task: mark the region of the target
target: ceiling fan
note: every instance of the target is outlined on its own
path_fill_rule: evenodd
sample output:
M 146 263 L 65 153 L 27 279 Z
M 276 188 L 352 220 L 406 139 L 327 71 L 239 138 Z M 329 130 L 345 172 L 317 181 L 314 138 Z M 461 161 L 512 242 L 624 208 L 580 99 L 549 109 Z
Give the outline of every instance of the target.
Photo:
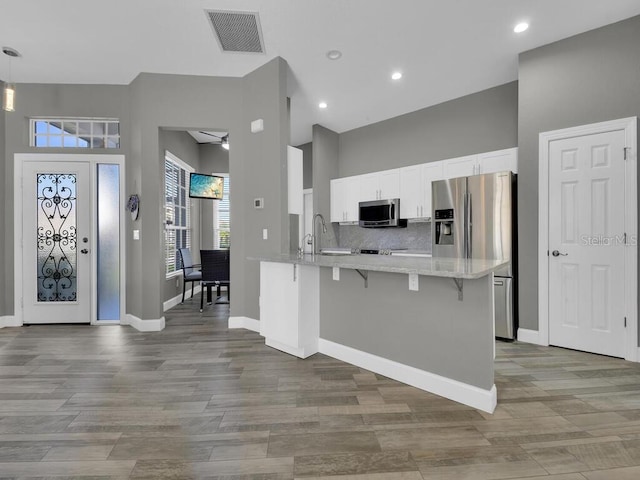
M 229 150 L 229 146 L 228 133 L 227 133 L 223 135 L 217 135 L 213 133 L 205 131 L 198 131 L 200 134 L 212 137 L 219 139 L 219 141 L 215 141 L 215 140 L 209 142 L 205 142 L 205 143 L 212 144 L 220 144 L 224 149 Z

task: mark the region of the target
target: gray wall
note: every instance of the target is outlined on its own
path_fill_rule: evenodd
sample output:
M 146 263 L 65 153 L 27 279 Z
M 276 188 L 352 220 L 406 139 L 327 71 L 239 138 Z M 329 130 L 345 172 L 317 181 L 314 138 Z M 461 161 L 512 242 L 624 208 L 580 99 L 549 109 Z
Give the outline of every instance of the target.
M 307 143 L 296 147 L 303 151 L 303 188 L 308 189 L 313 188 L 313 153 L 312 142 Z
M 339 139 L 339 176 L 343 177 L 445 159 L 517 146 L 518 96 L 518 85 L 516 81 L 434 106 L 340 134 Z
M 325 218 L 328 232 L 325 234 L 320 233 L 322 236 L 319 243 L 323 246 L 337 246 L 338 242 L 337 237 L 338 225 L 330 222 L 330 179 L 338 178 L 339 168 L 339 134 L 319 125 L 314 125 L 312 133 L 312 156 L 313 160 L 312 167 L 313 191 L 313 213 L 320 213 Z
M 159 140 L 160 144 L 159 148 L 161 155 L 167 150 L 192 167 L 197 172 L 201 171 L 200 166 L 200 152 L 198 144 L 193 137 L 184 131 L 160 129 L 159 136 Z M 191 249 L 194 259 L 194 263 L 199 263 L 199 256 L 201 232 L 200 225 L 200 214 L 201 204 L 205 200 L 191 199 L 191 216 L 192 220 L 191 243 Z M 180 275 L 165 280 L 163 301 L 166 301 L 182 293 L 182 276 Z M 162 188 L 163 184 L 159 187 Z
M 286 82 L 288 67 L 284 59 L 276 58 L 242 79 L 242 128 L 240 132 L 230 134 L 230 176 L 234 182 L 231 194 L 232 215 L 231 277 L 233 293 L 231 305 L 231 315 L 259 319 L 259 261 L 247 260 L 248 256 L 270 255 L 289 251 L 289 216 L 287 212 L 287 161 L 286 148 L 289 141 L 289 128 L 286 89 Z M 264 131 L 253 135 L 249 129 L 250 122 L 259 118 L 264 119 Z M 264 198 L 264 209 L 253 208 L 253 198 Z M 268 228 L 268 240 L 262 240 L 262 230 Z M 240 158 L 236 157 L 236 152 L 241 152 Z M 236 137 L 240 140 L 236 145 Z
M 141 242 L 129 242 L 128 312 L 142 319 L 156 319 L 162 316 L 164 265 L 162 255 L 164 232 L 159 221 L 164 203 L 161 189 L 163 156 L 158 135 L 160 128 L 228 131 L 232 147 L 229 153 L 230 175 L 235 181 L 231 196 L 233 233 L 233 245 L 231 251 L 231 280 L 235 286 L 231 311 L 232 315 L 258 318 L 259 279 L 257 262 L 246 260 L 250 255 L 280 253 L 285 231 L 288 250 L 288 225 L 286 211 L 286 188 L 283 193 L 282 182 L 286 175 L 286 145 L 288 138 L 286 119 L 286 62 L 277 58 L 243 78 L 231 78 L 146 74 L 139 75 L 131 85 L 132 152 L 127 165 L 127 181 L 130 189 L 137 183 L 147 215 L 141 216 Z M 266 131 L 256 135 L 249 134 L 249 121 L 263 117 Z M 251 198 L 265 196 L 266 208 L 261 211 L 250 210 Z M 262 241 L 262 228 L 269 228 L 269 241 Z
M 162 222 L 164 205 L 163 176 L 164 151 L 160 147 L 159 128 L 187 130 L 215 129 L 228 127 L 230 132 L 238 132 L 241 128 L 242 80 L 238 79 L 209 77 L 149 74 L 143 73 L 133 81 L 130 88 L 131 101 L 132 152 L 127 161 L 127 187 L 130 191 L 137 190 L 141 200 L 141 215 L 138 221 L 141 241 L 128 240 L 127 312 L 141 319 L 156 319 L 163 317 L 164 286 L 165 278 L 163 254 L 164 232 Z
M 286 145 L 288 141 L 288 118 L 286 108 L 286 62 L 277 58 L 243 78 L 231 78 L 146 74 L 141 74 L 128 86 L 80 85 L 20 85 L 16 112 L 1 116 L 6 120 L 2 130 L 2 196 L 5 201 L 5 209 L 1 218 L 3 227 L 0 264 L 5 279 L 13 279 L 13 154 L 27 152 L 52 153 L 61 151 L 28 147 L 28 118 L 33 116 L 114 117 L 121 120 L 121 150 L 94 150 L 90 153 L 120 153 L 126 156 L 126 194 L 138 193 L 141 200 L 141 215 L 135 226 L 141 233 L 141 241 L 132 241 L 133 221 L 127 220 L 127 313 L 142 319 L 156 319 L 163 316 L 163 302 L 176 288 L 166 288 L 163 257 L 164 231 L 162 222 L 164 201 L 163 182 L 165 142 L 171 141 L 173 153 L 181 156 L 180 150 L 191 150 L 183 134 L 168 133 L 160 135 L 161 130 L 196 130 L 203 129 L 229 131 L 233 146 L 226 164 L 232 163 L 230 174 L 234 179 L 232 222 L 234 226 L 234 246 L 232 250 L 231 277 L 236 286 L 232 311 L 233 315 L 258 318 L 258 265 L 246 257 L 256 254 L 288 252 L 289 244 L 286 187 Z M 1 294 L 0 315 L 12 315 L 14 311 L 12 281 L 2 280 L 7 283 Z M 265 132 L 252 136 L 248 132 L 249 121 L 256 118 L 265 119 Z M 268 204 L 263 211 L 249 211 L 252 198 L 264 196 Z M 262 227 L 269 229 L 269 241 L 262 241 Z M 199 164 L 199 149 L 195 149 L 193 162 Z
M 640 115 L 640 15 L 633 18 L 579 35 L 521 54 L 519 69 L 519 117 L 518 122 L 519 167 L 518 212 L 519 216 L 520 326 L 529 329 L 538 330 L 538 168 L 538 145 L 539 133 L 569 127 Z
M 5 160 L 1 167 L 4 187 L 4 207 L 3 229 L 4 243 L 2 273 L 7 285 L 2 290 L 4 297 L 4 315 L 14 315 L 14 289 L 13 285 L 14 267 L 14 227 L 14 192 L 13 185 L 15 153 L 60 153 L 59 149 L 34 148 L 29 146 L 29 118 L 38 116 L 67 117 L 104 117 L 119 118 L 121 123 L 121 149 L 94 149 L 90 151 L 69 149 L 64 152 L 70 155 L 79 154 L 121 154 L 128 155 L 131 140 L 129 134 L 129 99 L 127 86 L 101 85 L 72 85 L 18 84 L 16 95 L 16 111 L 5 114 L 5 139 L 4 152 Z
M 491 276 L 476 280 L 464 280 L 464 302 L 458 301 L 458 293 L 452 279 L 420 276 L 419 292 L 408 291 L 407 275 L 369 271 L 368 288 L 364 288 L 363 280 L 355 270 L 340 269 L 340 281 L 333 281 L 331 268 L 320 268 L 320 337 L 340 344 L 488 390 L 493 386 L 493 324 Z

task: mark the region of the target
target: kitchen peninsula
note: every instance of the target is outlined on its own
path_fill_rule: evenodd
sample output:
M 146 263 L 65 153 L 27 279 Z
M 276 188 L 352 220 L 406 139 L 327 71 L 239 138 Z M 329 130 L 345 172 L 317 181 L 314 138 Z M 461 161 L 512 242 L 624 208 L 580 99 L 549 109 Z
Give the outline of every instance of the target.
M 491 413 L 496 405 L 493 364 L 494 353 L 493 272 L 505 263 L 497 260 L 472 260 L 360 255 L 320 255 L 314 256 L 279 255 L 252 259 L 260 261 L 260 331 L 267 345 L 303 358 L 319 352 L 422 389 Z

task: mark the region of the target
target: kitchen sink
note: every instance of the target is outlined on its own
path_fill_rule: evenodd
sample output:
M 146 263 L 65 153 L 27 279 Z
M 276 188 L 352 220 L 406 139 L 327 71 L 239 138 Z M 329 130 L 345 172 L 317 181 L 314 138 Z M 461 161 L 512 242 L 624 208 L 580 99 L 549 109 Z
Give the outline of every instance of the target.
M 333 256 L 342 255 L 350 255 L 352 254 L 351 249 L 344 249 L 337 248 L 333 249 L 321 249 L 320 254 L 323 255 Z

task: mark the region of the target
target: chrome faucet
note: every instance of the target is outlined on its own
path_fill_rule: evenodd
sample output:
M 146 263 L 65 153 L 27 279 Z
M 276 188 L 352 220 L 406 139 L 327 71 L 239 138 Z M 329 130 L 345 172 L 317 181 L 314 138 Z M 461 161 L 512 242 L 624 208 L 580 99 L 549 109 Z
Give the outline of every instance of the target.
M 313 218 L 312 225 L 311 243 L 312 247 L 312 256 L 315 256 L 317 252 L 317 246 L 316 229 L 315 231 L 317 217 L 320 217 L 321 221 L 322 229 L 322 233 L 327 233 L 327 230 L 324 218 L 321 213 L 316 213 Z

